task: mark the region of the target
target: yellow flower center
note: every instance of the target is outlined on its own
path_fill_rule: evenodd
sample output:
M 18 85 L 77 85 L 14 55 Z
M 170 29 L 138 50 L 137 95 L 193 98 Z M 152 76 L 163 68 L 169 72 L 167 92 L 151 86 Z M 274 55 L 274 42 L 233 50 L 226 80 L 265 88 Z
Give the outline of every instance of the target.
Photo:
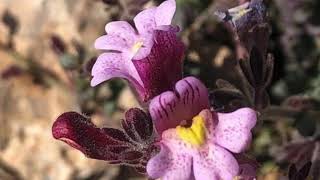
M 136 54 L 143 45 L 143 42 L 141 41 L 136 42 L 132 47 L 131 50 L 133 54 Z
M 176 127 L 176 129 L 177 133 L 182 140 L 196 146 L 200 146 L 205 142 L 206 136 L 206 131 L 204 119 L 200 116 L 196 116 L 192 119 L 192 123 L 191 127 L 188 128 L 180 126 Z

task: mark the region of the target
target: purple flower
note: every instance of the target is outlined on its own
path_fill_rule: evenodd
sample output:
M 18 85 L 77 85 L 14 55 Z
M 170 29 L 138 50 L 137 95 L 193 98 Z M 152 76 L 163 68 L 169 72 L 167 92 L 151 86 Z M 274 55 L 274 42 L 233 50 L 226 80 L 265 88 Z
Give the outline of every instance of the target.
M 176 82 L 182 78 L 182 64 L 184 53 L 184 44 L 177 38 L 176 33 L 180 29 L 170 25 L 176 8 L 175 0 L 167 0 L 157 7 L 147 9 L 139 13 L 134 19 L 134 21 L 137 31 L 126 21 L 117 21 L 108 23 L 105 28 L 107 34 L 97 39 L 94 46 L 98 49 L 106 50 L 108 51 L 99 56 L 92 70 L 92 74 L 93 78 L 91 82 L 91 86 L 95 86 L 103 82 L 112 78 L 118 77 L 127 79 L 136 90 L 141 100 L 145 102 L 164 91 L 169 90 L 173 87 Z
M 182 180 L 196 179 L 197 180 L 219 180 L 217 179 L 231 180 L 240 174 L 239 165 L 237 161 L 232 153 L 241 153 L 247 148 L 251 140 L 251 129 L 256 125 L 256 115 L 255 111 L 249 108 L 243 108 L 231 113 L 218 113 L 210 111 L 207 89 L 199 80 L 193 77 L 187 77 L 177 82 L 175 88 L 174 92 L 168 91 L 163 93 L 152 100 L 150 104 L 149 109 L 152 119 L 158 132 L 162 137 L 159 143 L 161 147 L 160 153 L 150 159 L 147 165 L 147 172 L 151 178 L 159 178 L 171 180 L 177 179 Z
M 126 119 L 121 122 L 124 131 L 122 130 L 111 128 L 98 128 L 87 118 L 76 112 L 67 112 L 59 116 L 53 125 L 52 132 L 54 138 L 63 141 L 83 153 L 89 158 L 104 160 L 112 164 L 125 164 L 134 167 L 138 172 L 145 173 L 145 167 L 148 160 L 153 153 L 157 151 L 157 147 L 152 144 L 154 141 L 154 134 L 152 122 L 148 114 L 145 113 L 139 109 L 136 108 L 126 111 Z

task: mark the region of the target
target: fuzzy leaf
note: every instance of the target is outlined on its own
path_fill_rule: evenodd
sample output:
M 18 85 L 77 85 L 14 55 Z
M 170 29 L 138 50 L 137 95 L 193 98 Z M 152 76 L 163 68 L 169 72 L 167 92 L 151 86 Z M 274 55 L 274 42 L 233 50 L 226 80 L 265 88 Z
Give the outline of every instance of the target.
M 134 140 L 137 141 L 143 142 L 151 138 L 153 134 L 153 126 L 151 118 L 148 114 L 145 113 L 141 110 L 137 108 L 133 108 L 129 110 L 128 110 L 125 115 L 126 119 L 121 121 L 122 126 L 127 134 Z

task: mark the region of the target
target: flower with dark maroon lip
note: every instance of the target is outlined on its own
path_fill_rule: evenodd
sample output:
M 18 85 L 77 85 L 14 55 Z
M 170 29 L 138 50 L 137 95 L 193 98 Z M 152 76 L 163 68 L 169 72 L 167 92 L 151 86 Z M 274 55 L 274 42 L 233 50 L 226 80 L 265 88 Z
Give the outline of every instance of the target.
M 145 173 L 145 167 L 147 162 L 153 154 L 157 152 L 157 147 L 152 144 L 154 141 L 154 134 L 152 122 L 148 114 L 137 108 L 134 108 L 127 111 L 125 120 L 122 120 L 122 126 L 124 130 L 122 130 L 111 128 L 97 128 L 87 117 L 75 112 L 67 112 L 59 116 L 53 125 L 52 130 L 54 138 L 63 141 L 84 154 L 89 158 L 103 160 L 107 161 L 111 164 L 125 164 L 134 167 L 138 172 Z
M 157 7 L 147 9 L 139 13 L 134 19 L 136 30 L 126 21 L 117 21 L 108 23 L 105 28 L 107 34 L 97 39 L 95 43 L 95 48 L 108 51 L 99 56 L 92 70 L 92 74 L 93 78 L 91 82 L 92 87 L 97 85 L 112 78 L 123 78 L 129 81 L 140 97 L 140 101 L 145 102 L 164 91 L 169 90 L 173 87 L 176 82 L 182 78 L 182 64 L 184 53 L 184 44 L 177 38 L 176 34 L 180 29 L 170 25 L 176 8 L 175 0 L 167 0 Z

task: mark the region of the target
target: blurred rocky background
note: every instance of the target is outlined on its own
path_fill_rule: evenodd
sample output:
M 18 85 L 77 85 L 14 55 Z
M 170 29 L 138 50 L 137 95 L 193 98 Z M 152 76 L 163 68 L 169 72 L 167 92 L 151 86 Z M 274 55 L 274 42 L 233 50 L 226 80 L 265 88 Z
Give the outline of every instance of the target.
M 113 20 L 126 20 L 131 21 L 135 14 L 145 7 L 158 4 L 162 0 L 9 0 L 0 0 L 0 180 L 109 180 L 146 179 L 130 168 L 107 165 L 106 162 L 87 159 L 79 152 L 60 142 L 54 140 L 51 134 L 52 122 L 62 113 L 68 111 L 76 111 L 92 117 L 93 122 L 100 126 L 108 126 L 117 127 L 126 109 L 139 106 L 125 81 L 113 80 L 96 88 L 90 88 L 90 70 L 98 53 L 93 47 L 94 40 L 103 34 L 105 24 Z M 289 164 L 296 164 L 300 168 L 307 162 L 312 161 L 314 165 L 312 169 L 313 176 L 319 176 L 320 158 L 319 106 L 320 96 L 320 23 L 319 19 L 320 3 L 316 0 L 268 0 L 267 2 L 272 32 L 268 50 L 275 57 L 275 71 L 272 85 L 269 90 L 271 105 L 262 112 L 262 120 L 256 129 L 255 137 L 251 153 L 261 164 L 260 179 L 275 180 L 287 175 Z M 218 22 L 213 13 L 217 10 L 230 8 L 244 1 L 228 0 L 177 0 L 178 8 L 175 21 L 182 29 L 180 35 L 187 46 L 185 61 L 185 75 L 197 75 L 212 89 L 216 88 L 216 79 L 222 78 L 241 86 L 234 70 L 236 62 L 235 47 L 232 36 L 222 22 Z M 225 108 L 222 101 L 218 108 Z

